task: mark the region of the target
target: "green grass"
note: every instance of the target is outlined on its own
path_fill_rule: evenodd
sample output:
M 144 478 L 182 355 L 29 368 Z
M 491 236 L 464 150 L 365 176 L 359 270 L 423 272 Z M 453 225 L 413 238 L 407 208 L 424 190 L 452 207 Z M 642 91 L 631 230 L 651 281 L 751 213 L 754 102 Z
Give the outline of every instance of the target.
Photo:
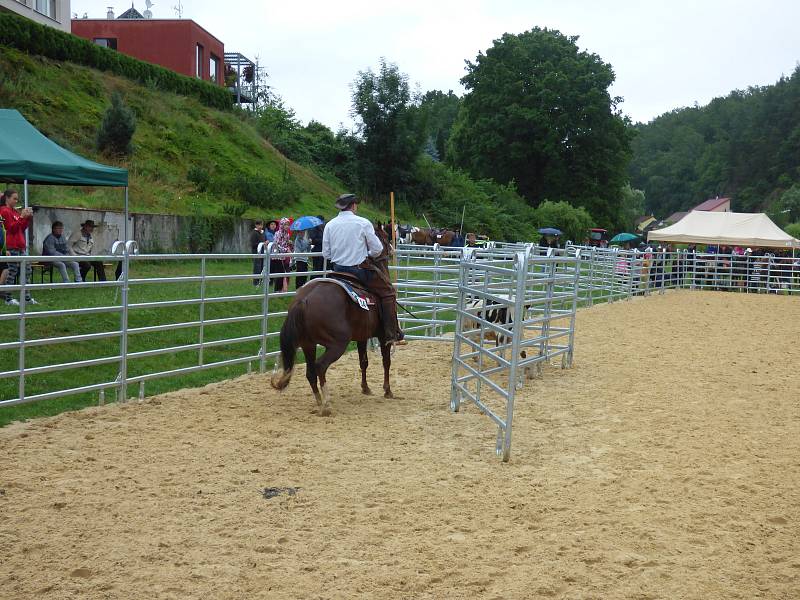
M 288 160 L 259 135 L 246 111 L 221 111 L 212 109 L 193 99 L 139 85 L 127 79 L 73 64 L 32 56 L 0 45 L 0 107 L 17 109 L 44 134 L 61 145 L 90 159 L 129 169 L 131 211 L 173 214 L 219 214 L 222 206 L 228 199 L 197 192 L 186 176 L 191 166 L 198 166 L 220 175 L 236 171 L 278 178 L 287 170 L 301 187 L 300 198 L 295 204 L 267 209 L 250 206 L 244 216 L 253 218 L 308 214 L 333 215 L 332 199 L 345 190 L 336 180 Z M 133 141 L 135 151 L 128 160 L 114 160 L 97 153 L 95 142 L 98 128 L 114 91 L 120 91 L 137 116 L 137 126 Z M 42 205 L 113 209 L 123 209 L 123 193 L 116 189 L 45 186 L 31 186 L 30 203 Z M 385 218 L 385 207 L 362 205 L 362 213 L 369 218 Z

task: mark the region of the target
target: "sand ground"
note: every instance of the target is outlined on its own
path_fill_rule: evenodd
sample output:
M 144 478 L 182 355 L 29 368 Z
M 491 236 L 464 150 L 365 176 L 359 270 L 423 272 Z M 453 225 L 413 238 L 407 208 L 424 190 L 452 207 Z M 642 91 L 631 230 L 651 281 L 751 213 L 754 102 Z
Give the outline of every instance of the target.
M 414 343 L 397 351 L 394 377 L 397 400 L 360 396 L 355 355 L 346 356 L 331 372 L 334 415 L 324 419 L 311 414 L 313 399 L 301 372 L 283 394 L 270 390 L 267 377 L 258 375 L 118 406 L 101 407 L 0 429 L 0 597 L 5 598 L 214 598 L 799 598 L 800 586 L 800 299 L 723 293 L 676 292 L 579 311 L 574 369 L 549 368 L 518 395 L 511 463 L 502 464 L 494 453 L 495 426 L 473 407 L 449 413 L 449 344 Z M 371 355 L 370 382 L 377 391 L 381 379 L 380 356 Z M 265 500 L 265 487 L 299 488 Z

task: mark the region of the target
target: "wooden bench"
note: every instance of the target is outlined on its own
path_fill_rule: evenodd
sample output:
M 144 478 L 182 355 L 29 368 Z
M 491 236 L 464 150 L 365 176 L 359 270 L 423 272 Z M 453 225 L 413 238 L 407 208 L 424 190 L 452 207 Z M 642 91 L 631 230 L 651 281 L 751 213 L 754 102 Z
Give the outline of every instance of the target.
M 35 283 L 35 276 L 38 269 L 40 276 L 40 283 L 44 284 L 44 279 L 45 273 L 49 274 L 49 279 L 51 284 L 53 281 L 53 274 L 54 266 L 52 262 L 37 262 L 39 261 L 31 263 L 32 274 L 32 278 Z

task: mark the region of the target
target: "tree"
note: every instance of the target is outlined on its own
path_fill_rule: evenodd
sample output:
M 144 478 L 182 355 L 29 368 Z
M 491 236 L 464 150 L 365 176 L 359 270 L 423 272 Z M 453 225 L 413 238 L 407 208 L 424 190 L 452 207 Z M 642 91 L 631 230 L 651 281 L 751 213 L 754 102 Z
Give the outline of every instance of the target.
M 420 103 L 420 109 L 426 125 L 427 138 L 433 141 L 436 151 L 437 160 L 447 160 L 447 143 L 450 137 L 452 128 L 460 107 L 460 99 L 451 90 L 446 94 L 438 90 L 433 90 L 425 93 L 422 97 Z M 426 150 L 430 154 L 432 153 Z
M 111 105 L 104 114 L 97 136 L 97 144 L 100 151 L 110 155 L 129 155 L 132 151 L 132 140 L 136 127 L 136 120 L 132 110 L 125 105 L 120 92 L 114 92 Z
M 544 200 L 536 209 L 535 216 L 539 227 L 554 227 L 562 231 L 565 240 L 571 240 L 575 242 L 581 242 L 587 236 L 587 230 L 593 226 L 592 216 L 582 207 L 577 208 L 564 201 L 553 202 Z
M 555 30 L 536 28 L 518 35 L 505 34 L 473 62 L 467 61 L 467 74 L 460 80 L 467 90 L 449 142 L 450 159 L 476 177 L 489 177 L 504 183 L 514 181 L 522 195 L 535 206 L 546 198 L 568 200 L 578 206 L 584 206 L 602 223 L 612 222 L 619 191 L 625 182 L 632 132 L 616 107 L 622 99 L 610 97 L 608 89 L 615 79 L 612 68 L 595 54 L 580 51 L 576 45 L 577 37 L 568 37 Z
M 415 160 L 422 150 L 425 140 L 423 119 L 418 107 L 418 99 L 413 98 L 409 87 L 408 76 L 400 72 L 398 67 L 382 58 L 378 74 L 370 70 L 360 71 L 352 86 L 352 115 L 356 121 L 356 129 L 364 143 L 358 147 L 359 178 L 366 191 L 373 195 L 400 189 L 412 179 L 412 168 Z
M 633 189 L 628 183 L 621 189 L 618 216 L 614 223 L 615 229 L 624 231 L 628 231 L 632 229 L 635 220 L 645 214 L 645 195 L 643 190 Z

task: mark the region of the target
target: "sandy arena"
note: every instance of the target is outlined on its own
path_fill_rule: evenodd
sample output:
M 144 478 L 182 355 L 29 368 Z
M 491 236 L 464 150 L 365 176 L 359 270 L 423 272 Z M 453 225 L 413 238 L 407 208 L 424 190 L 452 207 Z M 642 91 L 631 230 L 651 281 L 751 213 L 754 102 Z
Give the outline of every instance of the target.
M 312 416 L 313 399 L 301 370 L 282 395 L 271 390 L 266 376 L 251 376 L 119 406 L 102 407 L 0 429 L 0 598 L 218 599 L 223 598 L 793 598 L 800 593 L 800 298 L 684 291 L 580 310 L 573 370 L 548 369 L 521 392 L 515 416 L 511 462 L 505 465 L 494 455 L 495 426 L 471 406 L 458 415 L 448 412 L 451 345 L 413 343 L 397 352 L 393 378 L 397 400 L 361 396 L 354 352 L 331 369 L 333 418 Z M 382 377 L 379 356 L 371 353 L 370 383 L 377 392 Z M 266 487 L 297 489 L 266 500 L 261 491 Z

